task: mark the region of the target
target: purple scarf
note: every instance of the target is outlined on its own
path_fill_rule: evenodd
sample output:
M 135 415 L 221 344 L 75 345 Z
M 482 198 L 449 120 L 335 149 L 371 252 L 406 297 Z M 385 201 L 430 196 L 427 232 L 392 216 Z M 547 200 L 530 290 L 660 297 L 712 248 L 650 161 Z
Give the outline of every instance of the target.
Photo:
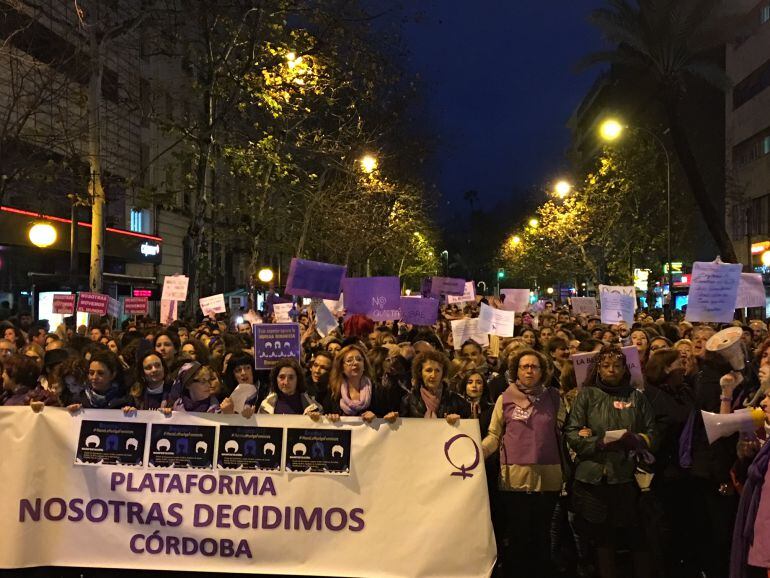
M 345 415 L 351 416 L 355 415 L 359 415 L 370 407 L 372 396 L 372 386 L 371 382 L 367 377 L 363 377 L 359 385 L 359 400 L 352 400 L 349 395 L 349 387 L 347 381 L 343 380 L 340 391 L 340 406 Z
M 762 495 L 762 489 L 770 458 L 770 441 L 767 441 L 756 456 L 748 470 L 748 476 L 740 499 L 734 527 L 732 545 L 730 565 L 730 578 L 746 578 L 748 566 L 748 553 L 754 538 L 754 527 L 759 506 Z

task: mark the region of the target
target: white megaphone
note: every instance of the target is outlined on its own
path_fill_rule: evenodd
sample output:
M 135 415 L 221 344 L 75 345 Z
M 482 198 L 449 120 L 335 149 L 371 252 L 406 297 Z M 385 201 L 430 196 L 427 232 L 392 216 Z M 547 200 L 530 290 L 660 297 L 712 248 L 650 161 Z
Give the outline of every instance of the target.
M 743 332 L 742 327 L 732 326 L 718 332 L 708 339 L 705 345 L 706 350 L 718 354 L 728 362 L 734 371 L 742 371 L 745 366 L 745 354 L 742 345 L 741 339 Z
M 727 437 L 737 432 L 750 433 L 755 431 L 763 426 L 765 418 L 765 414 L 763 410 L 759 408 L 748 408 L 746 409 L 741 409 L 729 414 L 720 414 L 703 411 L 701 412 L 709 444 L 713 444 L 716 440 L 723 437 Z

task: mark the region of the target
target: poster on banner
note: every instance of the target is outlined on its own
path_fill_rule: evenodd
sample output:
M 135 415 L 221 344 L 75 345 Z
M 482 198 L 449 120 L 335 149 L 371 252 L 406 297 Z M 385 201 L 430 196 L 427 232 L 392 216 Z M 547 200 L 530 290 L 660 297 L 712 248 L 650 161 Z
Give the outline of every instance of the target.
M 500 289 L 500 297 L 501 309 L 508 311 L 519 312 L 523 312 L 529 309 L 530 289 Z
M 202 469 L 213 469 L 215 428 L 210 426 L 162 424 L 152 424 L 150 432 L 150 444 L 148 462 L 149 468 Z
M 465 288 L 466 280 L 461 278 L 437 277 L 432 277 L 430 280 L 430 293 L 435 296 L 445 295 L 448 296 L 463 296 L 465 293 Z
M 186 301 L 188 288 L 189 278 L 183 275 L 173 275 L 165 277 L 161 299 L 163 300 L 178 301 Z
M 317 473 L 343 475 L 350 475 L 351 439 L 351 430 L 347 429 L 328 430 L 322 429 L 290 428 L 287 432 L 286 471 L 296 473 Z
M 604 293 L 625 295 L 631 297 L 633 301 L 634 307 L 635 312 L 637 308 L 636 299 L 636 290 L 634 286 L 615 286 L 603 285 L 599 284 L 599 291 L 600 299 Z
M 282 463 L 283 449 L 283 429 L 275 427 L 233 426 L 223 426 L 219 427 L 217 469 L 224 470 L 232 469 L 239 470 L 280 471 Z
M 515 312 L 492 308 L 486 304 L 482 303 L 480 307 L 478 322 L 478 330 L 487 333 L 504 337 L 512 337 L 514 333 L 514 324 Z
M 127 315 L 148 315 L 148 297 L 125 297 L 123 305 L 124 313 Z
M 300 325 L 295 323 L 267 324 L 253 325 L 255 368 L 260 370 L 269 369 L 276 365 L 279 360 L 286 358 L 294 358 L 299 362 L 301 353 Z
M 375 321 L 388 321 L 400 319 L 400 303 L 401 295 L 399 277 L 362 277 L 360 278 L 344 278 L 343 283 L 343 289 L 345 297 L 345 309 L 347 314 L 359 314 L 364 315 Z
M 315 297 L 333 300 L 339 299 L 342 288 L 342 282 L 345 277 L 347 267 L 344 266 L 295 258 L 291 262 L 286 284 L 286 294 L 302 297 Z
M 178 319 L 178 303 L 175 301 L 161 300 L 160 305 L 160 322 L 164 325 L 169 325 Z
M 446 299 L 448 304 L 453 304 L 471 302 L 475 302 L 476 298 L 475 286 L 474 281 L 467 281 L 464 287 L 463 294 L 459 296 L 455 295 L 447 295 Z
M 411 297 L 402 297 L 400 303 L 401 321 L 409 324 L 427 326 L 437 322 L 439 310 L 439 301 L 433 298 Z
M 226 308 L 224 294 L 218 294 L 212 296 L 199 298 L 199 302 L 201 310 L 204 316 L 220 313 L 226 313 Z
M 598 352 L 588 352 L 584 353 L 571 354 L 570 359 L 573 363 L 575 373 L 576 383 L 578 387 L 583 386 L 595 365 L 598 358 Z M 634 346 L 624 346 L 621 350 L 625 358 L 631 377 L 631 384 L 637 388 L 644 388 L 644 381 L 638 349 Z
M 581 314 L 593 316 L 598 314 L 597 303 L 595 297 L 571 297 L 572 311 L 575 315 Z
M 480 330 L 478 326 L 479 318 L 464 318 L 466 319 L 452 320 L 451 323 L 453 342 L 453 346 L 455 350 L 461 350 L 462 344 L 471 339 L 483 347 L 489 346 L 489 334 Z
M 718 322 L 727 323 L 733 321 L 738 294 L 738 289 L 740 282 L 742 265 L 717 262 L 694 262 L 693 267 L 686 314 L 685 319 L 691 322 Z
M 292 321 L 290 313 L 295 304 L 291 303 L 275 303 L 273 306 L 273 310 L 275 317 L 276 323 L 291 323 Z
M 621 322 L 632 324 L 634 320 L 635 302 L 635 297 L 628 295 L 627 292 L 616 291 L 615 288 L 608 286 L 600 286 L 601 312 L 601 322 L 612 325 Z
M 5 450 L 0 475 L 0 515 L 4 521 L 4 538 L 0 543 L 0 568 L 59 566 L 261 575 L 297 574 L 297 557 L 291 553 L 300 552 L 305 573 L 327 576 L 433 576 L 480 577 L 490 575 L 495 561 L 495 540 L 492 532 L 478 420 L 462 420 L 452 427 L 443 420 L 403 419 L 395 428 L 378 419 L 372 427 L 361 427 L 360 419 L 342 418 L 341 422 L 312 425 L 323 436 L 355 430 L 349 452 L 350 472 L 345 476 L 237 469 L 199 470 L 150 469 L 107 465 L 84 467 L 73 464 L 84 414 L 89 420 L 185 427 L 210 427 L 227 437 L 226 427 L 243 427 L 244 419 L 237 415 L 178 413 L 168 416 L 144 410 L 131 417 L 112 410 L 90 410 L 74 416 L 60 408 L 46 408 L 40 415 L 21 407 L 0 407 L 0 439 L 15 438 Z M 307 415 L 254 416 L 252 424 L 287 431 L 307 428 Z M 403 550 L 392 546 L 403 541 L 405 527 L 416 536 L 441 535 L 441 540 L 421 543 L 419 556 L 404 556 Z
M 53 297 L 53 301 L 52 312 L 56 314 L 71 315 L 75 313 L 76 294 L 55 294 Z
M 737 309 L 741 308 L 762 307 L 766 307 L 766 295 L 761 273 L 741 273 L 735 307 Z
M 142 466 L 143 462 L 147 425 L 144 423 L 82 420 L 75 459 L 76 464 L 85 465 L 109 464 L 127 466 Z
M 96 314 L 104 316 L 107 315 L 109 299 L 110 298 L 106 295 L 98 293 L 85 292 L 81 292 L 78 296 L 77 312 Z
M 325 337 L 339 326 L 336 318 L 327 306 L 325 300 L 313 299 L 313 309 L 315 313 L 316 323 L 316 329 L 321 337 Z
M 115 318 L 119 317 L 121 313 L 121 305 L 120 301 L 109 296 L 108 297 L 108 309 L 107 314 Z

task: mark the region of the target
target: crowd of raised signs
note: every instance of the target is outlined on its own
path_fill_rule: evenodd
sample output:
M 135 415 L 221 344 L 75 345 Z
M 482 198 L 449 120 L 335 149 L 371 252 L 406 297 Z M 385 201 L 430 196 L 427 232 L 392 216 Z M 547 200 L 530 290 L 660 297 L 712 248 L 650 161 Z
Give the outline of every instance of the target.
M 707 341 L 726 326 L 688 323 L 676 317 L 666 322 L 660 313 L 637 310 L 633 323 L 603 324 L 598 316 L 577 313 L 567 304 L 541 303 L 542 310 L 515 313 L 513 336 L 485 335 L 458 344 L 451 322 L 477 318 L 481 308 L 502 309 L 495 297 L 441 306 L 437 323 L 423 327 L 398 321 L 375 322 L 365 316 L 333 311 L 336 328 L 327 325 L 319 335 L 316 304 L 291 308 L 291 320 L 300 325 L 300 356 L 274 360 L 271 371 L 256 370 L 252 324 L 274 322 L 273 316 L 250 311 L 245 320 L 223 314 L 197 322 L 176 321 L 165 327 L 142 317 L 112 330 L 106 325 L 49 327 L 22 314 L 0 322 L 3 406 L 61 406 L 74 413 L 102 407 L 131 414 L 136 410 L 241 414 L 244 421 L 255 413 L 307 415 L 310 420 L 335 420 L 355 416 L 367 422 L 381 418 L 392 428 L 402 419 L 478 419 L 488 476 L 491 512 L 500 555 L 496 572 L 503 576 L 745 577 L 766 575 L 770 566 L 770 480 L 768 476 L 770 405 L 770 341 L 764 321 L 734 322 L 735 341 L 707 348 Z

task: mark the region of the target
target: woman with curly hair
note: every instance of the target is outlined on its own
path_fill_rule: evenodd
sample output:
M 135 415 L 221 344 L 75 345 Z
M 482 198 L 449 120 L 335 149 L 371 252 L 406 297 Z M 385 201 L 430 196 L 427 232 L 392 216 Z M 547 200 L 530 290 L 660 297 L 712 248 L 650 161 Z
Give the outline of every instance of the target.
M 469 404 L 461 395 L 448 386 L 448 378 L 450 366 L 448 357 L 442 352 L 429 350 L 419 354 L 415 357 L 412 367 L 412 391 L 401 401 L 401 414 L 406 417 L 419 418 L 433 418 L 444 419 L 453 426 L 461 418 L 466 419 L 470 418 L 471 413 Z

